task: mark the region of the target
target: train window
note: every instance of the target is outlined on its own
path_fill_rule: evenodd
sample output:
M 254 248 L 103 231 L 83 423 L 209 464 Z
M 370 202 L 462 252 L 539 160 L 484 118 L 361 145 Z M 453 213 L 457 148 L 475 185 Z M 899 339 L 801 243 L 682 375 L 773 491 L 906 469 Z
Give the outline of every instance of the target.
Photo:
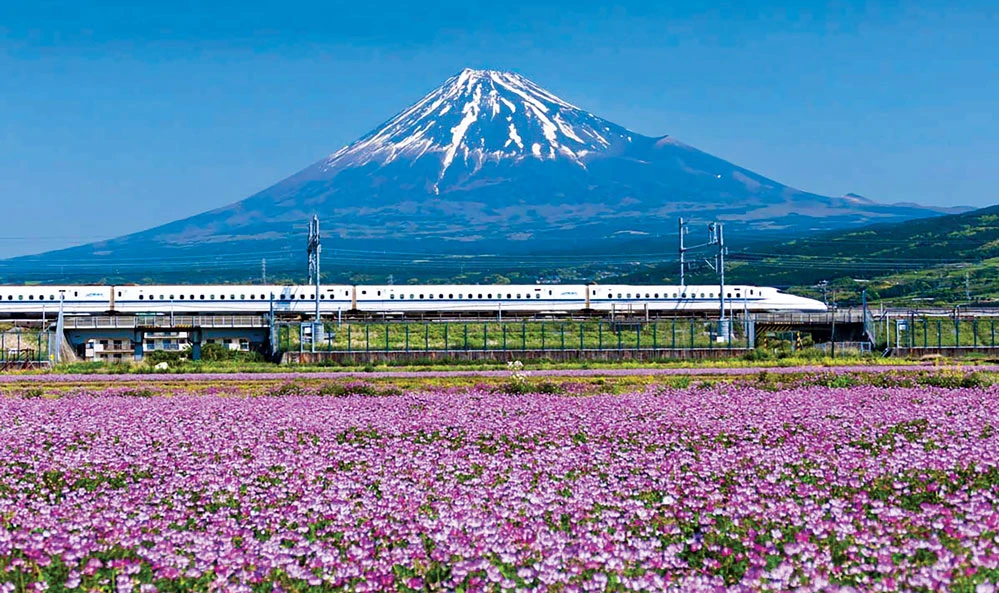
M 29 300 L 34 300 L 34 295 L 29 295 Z
M 236 298 L 235 294 L 231 294 L 230 296 L 230 300 L 236 300 Z
M 195 300 L 195 295 L 191 294 L 193 295 L 190 295 L 190 300 Z
M 536 299 L 540 299 L 540 294 L 537 294 L 536 292 L 535 297 Z
M 18 295 L 18 299 L 19 301 L 23 301 L 23 295 Z
M 754 291 L 752 290 L 750 290 L 750 295 L 753 295 L 754 293 Z
M 492 295 L 490 292 L 487 296 L 488 299 L 492 299 Z
M 366 290 L 362 290 L 361 294 L 364 295 L 366 295 Z
M 631 299 L 632 296 L 631 293 L 627 293 L 626 296 L 627 299 Z
M 304 293 L 300 295 L 298 296 L 300 296 L 300 300 L 304 300 L 306 297 Z
M 475 298 L 474 297 L 473 294 L 469 294 L 468 298 L 471 299 Z
M 521 299 L 521 295 L 519 292 L 516 296 L 517 299 Z
M 618 297 L 616 298 L 621 299 L 623 295 L 620 293 L 618 293 Z
M 140 294 L 139 296 L 139 300 L 144 300 L 144 296 Z
M 225 300 L 225 298 L 226 298 L 224 294 L 223 294 L 221 295 L 220 296 L 220 300 Z
M 393 294 L 388 295 L 390 296 L 390 300 L 395 300 L 395 295 Z
M 182 295 L 179 295 L 180 300 L 184 300 L 184 295 L 180 294 Z
M 120 297 L 122 296 L 122 292 L 120 291 L 118 291 L 118 295 L 116 296 Z
M 727 298 L 732 298 L 732 294 L 731 293 L 727 293 L 726 299 Z
M 552 292 L 550 289 L 548 292 L 549 296 L 553 295 L 552 294 Z
M 454 297 L 454 295 L 453 294 L 449 294 L 448 297 L 449 299 L 453 299 Z
M 659 298 L 659 294 L 658 293 L 654 293 L 654 298 L 657 299 Z
M 479 300 L 480 299 L 484 298 L 483 297 L 483 296 L 480 292 L 478 295 Z
M 74 297 L 77 297 L 78 296 L 78 292 L 74 292 Z
M 241 294 L 240 296 L 240 300 L 245 300 L 245 294 Z
M 439 298 L 443 299 L 444 297 L 444 295 L 443 294 L 439 294 Z
M 310 294 L 309 297 L 310 300 L 314 300 L 315 299 L 315 295 L 314 294 Z
M 325 300 L 325 295 L 320 294 L 322 295 L 320 295 L 320 300 Z
M 709 293 L 709 298 L 713 298 L 714 294 L 713 296 L 713 293 Z
M 433 299 L 434 298 L 432 294 L 427 295 L 429 296 L 429 299 Z
M 463 297 L 463 296 L 460 292 L 458 295 L 458 299 L 462 299 Z
M 50 295 L 49 300 L 53 301 L 55 300 L 55 296 L 54 295 Z
M 381 291 L 377 291 L 377 296 L 381 296 Z
M 705 297 L 704 293 L 701 293 L 700 296 L 700 298 L 705 298 Z
M 687 295 L 685 294 L 687 293 L 683 293 L 680 297 L 685 299 Z
M 255 300 L 255 296 L 254 294 L 250 294 L 250 300 Z
M 420 294 L 419 298 L 422 299 L 424 299 L 424 295 L 422 294 Z
M 507 295 L 507 299 L 511 299 L 512 297 L 512 295 L 508 293 Z

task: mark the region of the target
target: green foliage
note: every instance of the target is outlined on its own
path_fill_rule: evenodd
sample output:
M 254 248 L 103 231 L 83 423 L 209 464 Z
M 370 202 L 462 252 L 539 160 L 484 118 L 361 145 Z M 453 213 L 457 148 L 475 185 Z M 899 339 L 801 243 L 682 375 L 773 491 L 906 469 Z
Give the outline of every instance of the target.
M 263 356 L 258 352 L 247 352 L 231 349 L 225 345 L 212 343 L 206 343 L 201 348 L 201 359 L 207 362 L 232 361 L 239 361 L 258 362 L 263 360 Z
M 378 396 L 401 395 L 402 391 L 398 388 L 393 386 L 387 386 L 381 387 L 368 383 L 354 382 L 348 383 L 328 382 L 320 386 L 317 392 L 319 396 L 336 397 L 359 396 Z
M 176 364 L 187 354 L 179 351 L 153 350 L 144 354 L 143 359 L 147 365 L 152 366 L 165 362 L 169 364 Z

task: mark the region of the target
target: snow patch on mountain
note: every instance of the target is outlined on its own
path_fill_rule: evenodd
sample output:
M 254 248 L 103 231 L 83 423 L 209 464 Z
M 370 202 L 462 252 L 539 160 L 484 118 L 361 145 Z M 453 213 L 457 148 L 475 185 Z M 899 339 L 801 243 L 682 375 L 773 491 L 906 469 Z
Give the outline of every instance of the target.
M 433 189 L 435 193 L 450 171 L 454 179 L 477 172 L 487 162 L 504 160 L 519 161 L 525 159 L 552 160 L 564 159 L 585 169 L 587 156 L 605 151 L 617 143 L 632 142 L 632 133 L 626 129 L 582 110 L 547 91 L 520 75 L 502 71 L 466 69 L 366 136 L 330 155 L 322 165 L 324 171 L 375 164 L 383 166 L 404 157 L 410 166 L 433 158 L 437 173 Z

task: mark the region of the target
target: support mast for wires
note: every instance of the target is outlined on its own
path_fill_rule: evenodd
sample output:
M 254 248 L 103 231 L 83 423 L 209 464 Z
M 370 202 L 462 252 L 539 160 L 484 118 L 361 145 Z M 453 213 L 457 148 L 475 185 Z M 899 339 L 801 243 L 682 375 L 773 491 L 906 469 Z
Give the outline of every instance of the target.
M 727 253 L 727 249 L 724 244 L 723 224 L 719 222 L 714 222 L 709 225 L 709 229 L 711 236 L 709 244 L 713 244 L 717 246 L 716 263 L 716 270 L 719 276 L 720 319 L 722 332 L 726 323 L 725 300 L 725 277 L 724 258 Z
M 678 218 L 679 226 L 679 260 L 680 272 L 679 283 L 681 288 L 685 286 L 685 254 L 689 249 L 684 246 L 684 237 L 688 230 L 687 225 L 682 218 Z
M 724 243 L 723 224 L 719 222 L 713 222 L 708 225 L 708 241 L 702 244 L 686 247 L 684 240 L 685 235 L 689 232 L 688 225 L 681 217 L 679 223 L 679 249 L 680 271 L 680 283 L 681 289 L 687 284 L 685 275 L 686 265 L 685 256 L 686 252 L 710 246 L 717 246 L 717 251 L 713 259 L 714 263 L 708 262 L 719 275 L 719 304 L 720 308 L 719 329 L 720 335 L 728 335 L 729 330 L 728 321 L 726 317 L 724 268 L 725 264 L 724 260 L 727 253 L 727 249 Z
M 318 216 L 314 216 L 310 222 L 307 254 L 308 252 L 309 284 L 315 284 L 315 315 L 316 321 L 319 321 L 320 315 L 320 267 L 321 245 Z
M 320 280 L 320 265 L 321 247 L 319 223 L 318 215 L 314 215 L 310 222 L 308 243 L 309 285 L 314 282 L 315 318 L 312 330 L 311 340 L 312 350 L 314 353 L 319 331 L 321 327 L 320 298 L 321 281 Z

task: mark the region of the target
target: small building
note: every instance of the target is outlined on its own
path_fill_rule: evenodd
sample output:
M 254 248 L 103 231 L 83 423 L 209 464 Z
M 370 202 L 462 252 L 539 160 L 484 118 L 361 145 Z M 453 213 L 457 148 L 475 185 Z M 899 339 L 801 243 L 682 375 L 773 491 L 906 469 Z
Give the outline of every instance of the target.
M 85 344 L 84 355 L 84 360 L 91 361 L 99 361 L 120 362 L 133 360 L 134 356 L 134 345 L 131 339 L 120 338 L 96 338 L 88 340 Z

